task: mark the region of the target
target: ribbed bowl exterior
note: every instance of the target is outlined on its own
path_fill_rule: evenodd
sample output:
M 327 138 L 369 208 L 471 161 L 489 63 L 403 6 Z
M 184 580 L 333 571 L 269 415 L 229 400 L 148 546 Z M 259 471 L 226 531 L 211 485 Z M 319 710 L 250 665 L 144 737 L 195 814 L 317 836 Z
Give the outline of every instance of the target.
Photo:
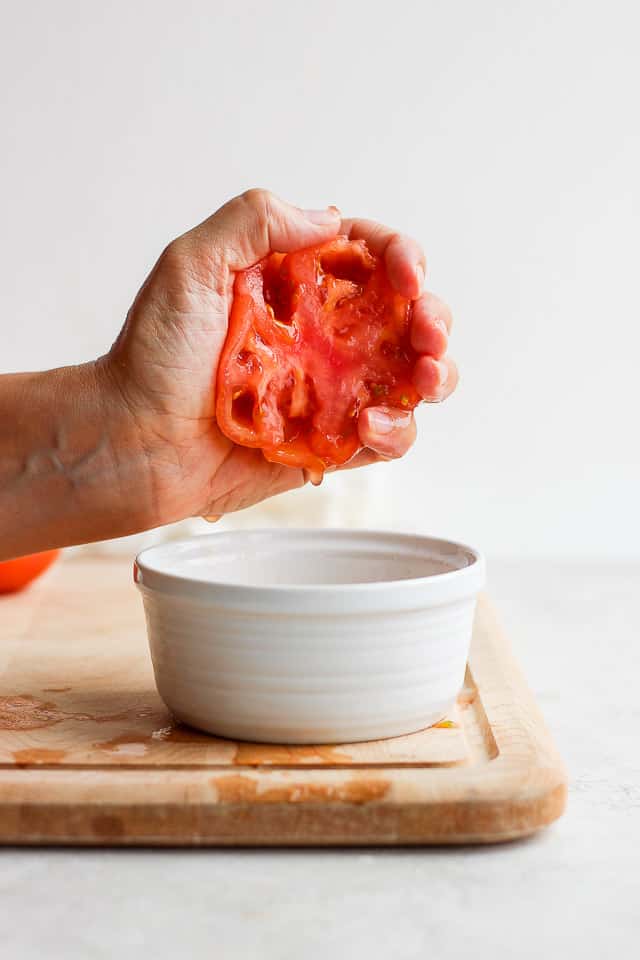
M 141 585 L 152 660 L 159 694 L 177 719 L 209 732 L 233 739 L 287 743 L 330 743 L 379 739 L 410 733 L 434 723 L 449 711 L 462 684 L 471 636 L 476 590 L 445 602 L 386 612 L 349 612 L 347 597 L 344 611 L 305 614 L 282 611 L 248 613 L 192 598 L 166 594 Z

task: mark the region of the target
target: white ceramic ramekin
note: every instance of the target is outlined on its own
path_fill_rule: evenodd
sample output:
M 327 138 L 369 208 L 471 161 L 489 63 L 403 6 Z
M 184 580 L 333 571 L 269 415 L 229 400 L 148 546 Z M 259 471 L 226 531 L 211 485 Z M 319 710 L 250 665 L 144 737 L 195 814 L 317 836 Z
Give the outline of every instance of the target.
M 227 738 L 286 743 L 324 743 L 369 740 L 408 734 L 438 721 L 449 711 L 463 682 L 476 598 L 484 578 L 484 562 L 476 551 L 456 543 L 419 536 L 344 530 L 262 530 L 219 533 L 152 547 L 138 555 L 133 572 L 143 598 L 155 677 L 160 696 L 178 720 Z

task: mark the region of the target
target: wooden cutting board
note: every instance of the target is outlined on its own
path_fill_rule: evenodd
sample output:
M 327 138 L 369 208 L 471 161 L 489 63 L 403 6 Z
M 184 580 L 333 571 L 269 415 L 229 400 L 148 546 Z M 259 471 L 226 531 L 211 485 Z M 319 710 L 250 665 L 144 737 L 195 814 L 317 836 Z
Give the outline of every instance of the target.
M 328 746 L 280 746 L 227 741 L 203 734 L 174 722 L 155 690 L 140 599 L 132 583 L 130 562 L 72 557 L 64 561 L 23 594 L 0 598 L 0 841 L 6 843 L 235 845 L 414 844 L 492 842 L 527 835 L 562 815 L 567 791 L 564 770 L 534 701 L 512 659 L 487 601 L 480 601 L 465 686 L 450 718 L 427 730 L 391 740 Z

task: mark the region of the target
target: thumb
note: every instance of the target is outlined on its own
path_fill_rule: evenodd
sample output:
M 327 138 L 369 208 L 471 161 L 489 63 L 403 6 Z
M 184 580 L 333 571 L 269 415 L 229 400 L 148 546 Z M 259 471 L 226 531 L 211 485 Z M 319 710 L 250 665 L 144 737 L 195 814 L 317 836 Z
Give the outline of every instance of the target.
M 320 243 L 330 239 L 337 234 L 341 223 L 341 214 L 337 208 L 331 207 L 324 210 L 303 210 L 287 203 L 265 189 L 252 189 L 230 201 L 192 231 L 192 236 L 207 246 L 211 252 L 217 252 L 228 268 L 234 271 L 248 268 L 273 251 L 284 253 Z
M 363 410 L 358 419 L 358 430 L 360 440 L 363 446 L 372 450 L 380 456 L 387 459 L 394 459 L 403 456 L 413 444 L 416 438 L 416 426 L 414 417 L 412 412 L 381 407 L 370 407 Z

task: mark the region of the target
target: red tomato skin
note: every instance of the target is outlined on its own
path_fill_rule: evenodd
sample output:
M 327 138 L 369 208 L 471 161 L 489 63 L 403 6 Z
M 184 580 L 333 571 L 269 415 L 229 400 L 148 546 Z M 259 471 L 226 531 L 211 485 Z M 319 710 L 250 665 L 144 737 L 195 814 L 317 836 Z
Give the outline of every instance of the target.
M 51 550 L 0 562 L 0 594 L 18 592 L 39 576 L 55 561 L 59 554 L 60 550 Z
M 361 449 L 356 422 L 360 411 L 374 404 L 411 411 L 421 399 L 412 384 L 412 372 L 417 356 L 411 348 L 409 330 L 411 304 L 392 289 L 382 263 L 369 252 L 364 242 L 339 237 L 321 246 L 284 255 L 275 253 L 236 277 L 228 334 L 221 357 L 217 383 L 216 420 L 223 433 L 237 444 L 261 449 L 266 459 L 321 474 L 329 466 L 343 465 Z

